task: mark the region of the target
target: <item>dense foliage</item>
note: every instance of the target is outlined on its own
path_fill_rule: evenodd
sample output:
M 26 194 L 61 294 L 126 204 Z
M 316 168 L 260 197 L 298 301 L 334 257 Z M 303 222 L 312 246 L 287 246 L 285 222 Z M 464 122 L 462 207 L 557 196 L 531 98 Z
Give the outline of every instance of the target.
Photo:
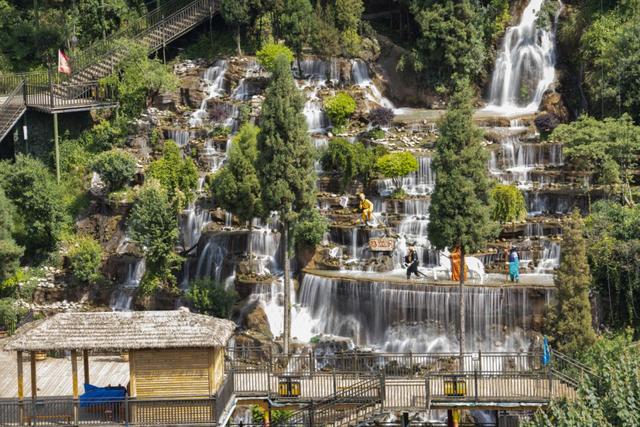
M 375 174 L 376 161 L 382 155 L 384 150 L 371 147 L 367 147 L 360 141 L 351 143 L 342 138 L 334 138 L 329 143 L 326 150 L 324 150 L 320 159 L 323 169 L 334 171 L 341 176 L 340 182 L 341 190 L 345 190 L 351 183 L 354 178 L 358 179 L 366 186 L 368 185 L 372 174 Z
M 577 210 L 572 213 L 569 224 L 563 228 L 563 240 L 560 264 L 555 274 L 554 281 L 557 290 L 555 307 L 550 314 L 549 321 L 552 332 L 554 347 L 567 354 L 574 355 L 593 344 L 595 340 L 595 333 L 592 327 L 591 305 L 589 299 L 589 290 L 591 282 L 591 276 L 587 259 L 586 246 L 584 236 L 584 223 L 580 214 Z
M 147 269 L 143 282 L 143 291 L 149 292 L 163 283 L 175 284 L 175 277 L 172 272 L 178 266 L 179 260 L 173 249 L 178 237 L 178 225 L 176 211 L 170 200 L 168 193 L 158 181 L 150 178 L 138 192 L 135 202 L 127 220 L 127 224 L 132 240 L 138 244 L 144 253 L 147 265 Z
M 640 314 L 637 309 L 640 305 L 640 230 L 640 206 L 623 206 L 618 203 L 609 201 L 602 201 L 594 204 L 591 213 L 586 219 L 587 253 L 593 276 L 593 286 L 603 300 L 602 307 L 605 313 L 602 321 L 614 327 L 630 326 L 640 331 Z
M 226 23 L 234 27 L 235 29 L 235 35 L 238 55 L 242 55 L 241 42 L 241 27 L 249 22 L 250 18 L 249 12 L 250 4 L 250 0 L 221 0 L 220 5 L 220 12 Z
M 193 280 L 189 284 L 189 288 L 186 295 L 188 301 L 198 312 L 220 318 L 229 318 L 232 313 L 233 307 L 238 298 L 237 294 L 233 288 L 226 289 L 223 283 L 216 282 L 209 278 Z
M 122 150 L 115 149 L 109 151 L 103 152 L 96 156 L 92 163 L 92 170 L 98 173 L 110 190 L 115 191 L 120 190 L 132 180 L 136 171 L 136 159 L 129 153 Z
M 255 167 L 258 158 L 257 141 L 259 130 L 255 125 L 245 124 L 240 129 L 238 133 L 233 139 L 225 166 L 216 173 L 212 179 L 211 186 L 214 200 L 224 209 L 233 213 L 245 222 L 262 215 L 262 205 L 260 184 Z
M 385 127 L 390 125 L 395 117 L 395 113 L 392 109 L 383 107 L 372 108 L 368 116 L 369 121 L 372 125 L 377 126 Z
M 632 333 L 628 331 L 617 335 L 600 337 L 593 346 L 582 348 L 579 355 L 582 362 L 586 364 L 595 374 L 589 378 L 584 379 L 576 400 L 555 400 L 546 410 L 537 412 L 532 420 L 524 425 L 528 427 L 595 427 L 634 426 L 640 425 L 640 356 L 637 345 L 632 344 Z
M 53 176 L 42 162 L 27 156 L 17 155 L 15 163 L 4 163 L 1 168 L 1 185 L 4 189 L 6 196 L 12 201 L 19 213 L 15 218 L 16 227 L 14 235 L 19 244 L 23 245 L 29 255 L 42 255 L 55 248 L 60 238 L 60 234 L 68 220 L 63 204 L 63 195 L 60 187 Z
M 632 199 L 630 183 L 632 176 L 630 171 L 637 167 L 640 154 L 640 126 L 634 126 L 629 116 L 624 115 L 617 119 L 608 118 L 604 120 L 598 120 L 588 116 L 584 115 L 572 123 L 558 126 L 549 137 L 564 144 L 563 151 L 567 163 L 576 170 L 591 172 L 597 183 L 605 184 L 629 203 Z
M 2 188 L 0 186 L 0 282 L 2 282 L 14 273 L 18 267 L 20 258 L 23 254 L 24 250 L 22 247 L 18 246 L 12 236 L 14 225 L 15 208 L 11 202 L 6 196 Z
M 68 247 L 67 252 L 67 256 L 69 260 L 70 268 L 73 275 L 79 281 L 87 283 L 94 283 L 100 280 L 102 276 L 100 270 L 102 263 L 103 251 L 100 243 L 92 237 L 87 235 L 77 236 L 67 242 Z
M 313 247 L 321 242 L 324 235 L 328 229 L 329 221 L 316 209 L 304 210 L 299 217 L 294 227 L 293 234 L 293 238 L 298 246 L 305 245 L 311 247 Z
M 184 208 L 188 202 L 194 200 L 198 182 L 198 171 L 196 166 L 192 159 L 187 157 L 183 158 L 179 148 L 176 143 L 171 140 L 167 140 L 164 144 L 162 157 L 156 160 L 149 165 L 146 171 L 149 177 L 157 179 L 167 192 L 170 200 L 176 210 Z

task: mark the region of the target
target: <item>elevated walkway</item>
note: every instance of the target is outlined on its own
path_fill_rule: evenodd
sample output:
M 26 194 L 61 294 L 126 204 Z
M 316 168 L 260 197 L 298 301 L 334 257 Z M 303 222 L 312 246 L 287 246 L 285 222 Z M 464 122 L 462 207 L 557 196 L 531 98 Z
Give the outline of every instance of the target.
M 0 75 L 0 142 L 8 135 L 28 108 L 48 114 L 54 114 L 117 107 L 117 94 L 110 88 L 100 84 L 99 80 L 111 74 L 116 66 L 126 55 L 122 42 L 127 39 L 145 45 L 150 53 L 157 51 L 213 16 L 218 10 L 218 0 L 174 0 L 132 22 L 126 27 L 105 40 L 101 40 L 81 51 L 71 59 L 73 74 L 69 76 L 44 72 Z

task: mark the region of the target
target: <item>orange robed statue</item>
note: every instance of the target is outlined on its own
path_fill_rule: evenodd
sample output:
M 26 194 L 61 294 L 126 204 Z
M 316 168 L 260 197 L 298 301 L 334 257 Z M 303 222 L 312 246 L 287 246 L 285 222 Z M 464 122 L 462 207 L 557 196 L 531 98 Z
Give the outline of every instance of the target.
M 461 252 L 459 247 L 457 247 L 450 253 L 451 269 L 451 281 L 460 281 L 460 262 Z M 464 274 L 464 278 L 466 281 L 468 274 L 468 269 L 465 262 Z

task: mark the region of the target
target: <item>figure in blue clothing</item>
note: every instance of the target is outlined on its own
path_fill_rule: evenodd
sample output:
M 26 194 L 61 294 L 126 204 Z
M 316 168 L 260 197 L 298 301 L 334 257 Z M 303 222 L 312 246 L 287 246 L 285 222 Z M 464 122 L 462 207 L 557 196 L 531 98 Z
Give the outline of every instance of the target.
M 519 273 L 520 263 L 518 254 L 515 246 L 512 246 L 509 255 L 509 275 L 511 282 L 515 282 L 518 283 L 520 277 Z

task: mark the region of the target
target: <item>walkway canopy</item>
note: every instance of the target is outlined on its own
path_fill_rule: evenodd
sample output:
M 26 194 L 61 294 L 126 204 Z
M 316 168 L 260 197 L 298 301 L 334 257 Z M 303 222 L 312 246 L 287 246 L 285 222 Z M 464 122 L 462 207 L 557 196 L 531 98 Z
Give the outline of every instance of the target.
M 231 321 L 193 313 L 183 309 L 174 311 L 108 312 L 83 312 L 61 313 L 45 319 L 29 323 L 17 330 L 15 335 L 8 340 L 4 349 L 10 351 L 88 350 L 113 351 L 149 349 L 201 348 L 224 347 L 235 329 L 235 324 Z

